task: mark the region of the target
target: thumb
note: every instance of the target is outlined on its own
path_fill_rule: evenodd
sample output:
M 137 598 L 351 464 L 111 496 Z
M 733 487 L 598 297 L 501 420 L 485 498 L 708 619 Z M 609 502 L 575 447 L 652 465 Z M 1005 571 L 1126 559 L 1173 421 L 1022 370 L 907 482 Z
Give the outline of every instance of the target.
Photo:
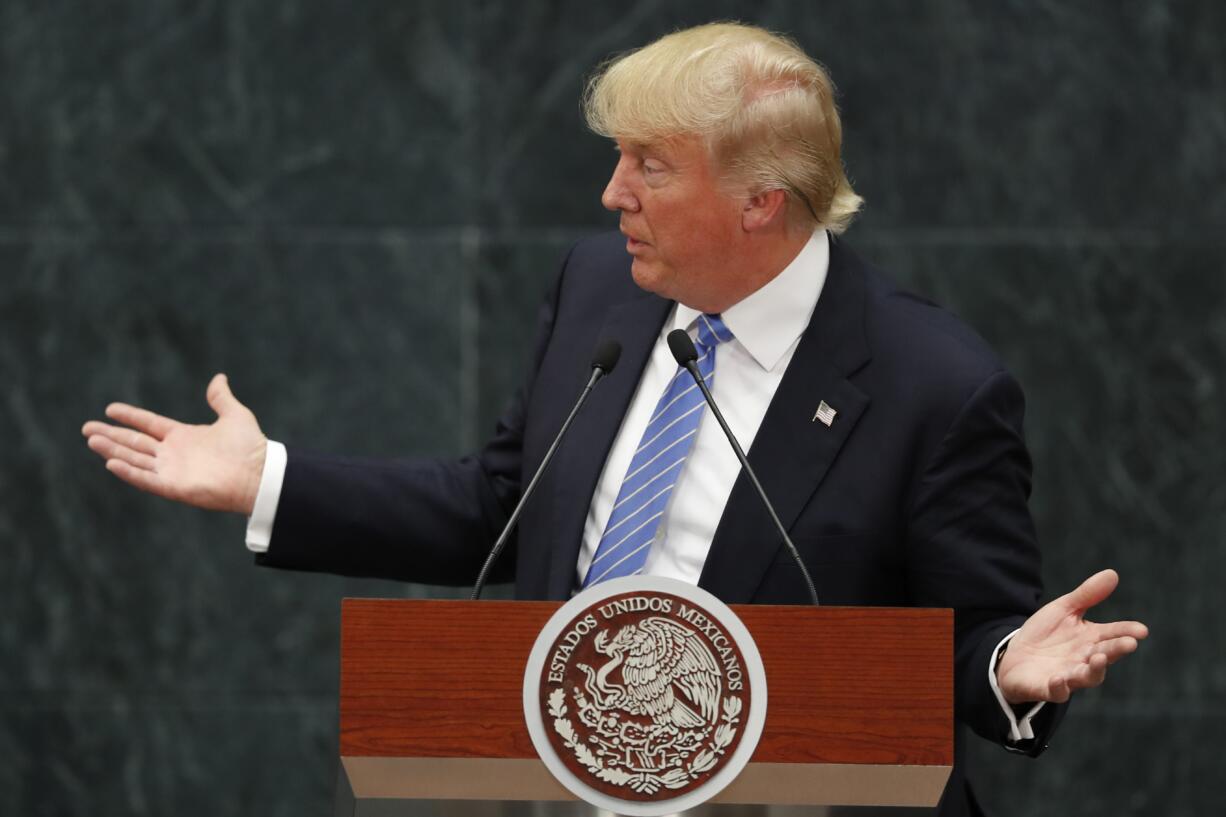
M 209 405 L 220 417 L 238 408 L 242 408 L 242 404 L 236 399 L 230 389 L 226 374 L 219 373 L 214 376 L 210 382 L 206 392 L 206 398 Z
M 1100 603 L 1110 596 L 1117 586 L 1119 581 L 1118 573 L 1112 569 L 1106 569 L 1095 574 L 1086 579 L 1082 584 L 1065 596 L 1065 600 L 1068 607 L 1075 610 L 1084 611 Z

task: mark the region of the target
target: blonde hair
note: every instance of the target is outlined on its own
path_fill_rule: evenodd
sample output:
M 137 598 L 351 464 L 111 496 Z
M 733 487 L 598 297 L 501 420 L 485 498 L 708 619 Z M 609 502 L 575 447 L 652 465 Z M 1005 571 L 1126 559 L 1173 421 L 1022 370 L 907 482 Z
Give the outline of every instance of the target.
M 604 136 L 645 143 L 691 134 L 702 138 L 725 186 L 746 189 L 751 195 L 779 188 L 788 196 L 790 217 L 798 224 L 824 227 L 837 235 L 845 230 L 864 200 L 851 188 L 841 161 L 841 124 L 834 101 L 834 87 L 824 69 L 787 37 L 740 23 L 713 23 L 671 33 L 647 46 L 614 58 L 597 70 L 588 82 L 582 106 L 590 129 Z

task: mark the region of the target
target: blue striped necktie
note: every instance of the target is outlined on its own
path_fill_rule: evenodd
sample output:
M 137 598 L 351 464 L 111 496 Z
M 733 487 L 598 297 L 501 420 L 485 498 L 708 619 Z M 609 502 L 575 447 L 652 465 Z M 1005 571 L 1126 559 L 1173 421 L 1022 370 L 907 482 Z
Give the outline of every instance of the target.
M 656 537 L 672 492 L 696 436 L 705 406 L 703 395 L 690 375 L 679 367 L 655 408 L 632 459 L 620 488 L 611 514 L 583 583 L 584 588 L 603 581 L 642 572 L 652 543 Z M 712 386 L 717 345 L 733 337 L 718 315 L 700 315 L 697 321 L 697 366 L 708 387 Z

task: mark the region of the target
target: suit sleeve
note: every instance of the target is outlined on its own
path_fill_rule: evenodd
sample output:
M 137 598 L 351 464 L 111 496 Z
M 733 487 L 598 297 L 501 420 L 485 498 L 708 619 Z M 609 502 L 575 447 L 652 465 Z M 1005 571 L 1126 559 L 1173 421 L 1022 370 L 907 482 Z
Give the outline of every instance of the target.
M 1008 745 L 1009 724 L 987 682 L 992 654 L 999 641 L 1018 627 L 1036 609 L 1042 591 L 1039 552 L 1029 506 L 1031 462 L 1022 437 L 1024 399 L 1019 384 L 1007 373 L 999 370 L 986 378 L 960 409 L 925 467 L 910 511 L 908 565 L 913 603 L 923 606 L 947 606 L 955 609 L 955 715 L 982 737 L 1034 756 L 1043 750 L 1065 707 L 1048 704 L 1032 724 L 1037 738 L 1020 745 Z
M 280 568 L 436 584 L 461 585 L 473 583 L 485 558 L 519 498 L 523 465 L 524 413 L 536 371 L 551 336 L 562 277 L 541 309 L 529 377 L 499 420 L 494 437 L 479 453 L 456 460 L 436 459 L 387 460 L 333 456 L 291 448 L 268 550 L 255 556 L 257 564 Z M 490 581 L 510 581 L 513 572 L 515 543 L 513 537 Z

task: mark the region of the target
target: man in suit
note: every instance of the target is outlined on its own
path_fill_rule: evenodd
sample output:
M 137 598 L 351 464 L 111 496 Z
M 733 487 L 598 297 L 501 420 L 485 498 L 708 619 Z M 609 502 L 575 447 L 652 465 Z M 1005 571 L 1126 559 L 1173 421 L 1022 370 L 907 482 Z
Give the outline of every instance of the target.
M 1028 511 L 1029 461 L 1021 436 L 1022 391 L 981 339 L 946 312 L 897 290 L 838 239 L 860 204 L 840 164 L 841 133 L 830 82 L 821 68 L 791 42 L 753 27 L 719 24 L 678 32 L 610 64 L 591 82 L 585 102 L 590 125 L 616 141 L 620 155 L 602 202 L 620 215 L 623 235 L 583 240 L 570 251 L 542 314 L 530 376 L 482 452 L 460 461 L 376 462 L 315 455 L 270 443 L 219 374 L 207 394 L 220 419 L 211 426 L 187 426 L 128 405 L 113 404 L 106 413 L 127 427 L 88 422 L 83 432 L 114 474 L 140 488 L 191 504 L 249 515 L 248 542 L 263 565 L 454 584 L 470 582 L 588 376 L 588 355 L 601 337 L 620 341 L 623 359 L 579 417 L 522 521 L 502 570 L 522 598 L 565 598 L 580 587 L 629 571 L 696 582 L 728 602 L 806 603 L 807 592 L 733 454 L 699 402 L 671 419 L 687 396 L 663 338 L 678 327 L 697 336 L 714 390 L 827 603 L 954 607 L 957 720 L 1015 752 L 1041 753 L 1071 691 L 1101 684 L 1108 665 L 1134 650 L 1146 629 L 1137 622 L 1090 624 L 1083 613 L 1111 593 L 1117 577 L 1107 570 L 1035 612 L 1040 594 L 1038 549 Z M 940 809 L 945 815 L 978 813 L 958 762 Z

